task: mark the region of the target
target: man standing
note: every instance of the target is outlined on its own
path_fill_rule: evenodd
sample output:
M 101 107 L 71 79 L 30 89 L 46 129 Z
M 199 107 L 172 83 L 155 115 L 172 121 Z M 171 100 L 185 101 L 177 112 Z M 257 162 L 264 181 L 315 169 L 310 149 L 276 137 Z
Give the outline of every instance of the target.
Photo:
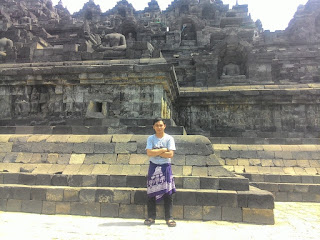
M 175 185 L 172 173 L 171 164 L 171 159 L 174 155 L 175 147 L 175 143 L 173 137 L 165 133 L 166 124 L 162 118 L 156 118 L 153 122 L 153 127 L 155 134 L 148 137 L 147 142 L 146 150 L 149 157 L 150 164 L 148 173 L 147 190 L 148 200 L 147 204 L 148 214 L 148 218 L 144 222 L 144 224 L 149 226 L 155 223 L 156 215 L 156 203 L 164 199 L 165 217 L 166 222 L 169 227 L 175 227 L 176 223 L 172 217 L 172 206 L 173 208 L 172 194 L 176 192 Z

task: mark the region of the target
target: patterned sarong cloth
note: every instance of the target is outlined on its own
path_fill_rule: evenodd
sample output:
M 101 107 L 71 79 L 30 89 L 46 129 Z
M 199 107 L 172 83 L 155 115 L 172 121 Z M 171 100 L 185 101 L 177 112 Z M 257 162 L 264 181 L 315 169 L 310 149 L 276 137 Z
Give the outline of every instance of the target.
M 170 195 L 176 192 L 176 190 L 173 176 L 171 166 L 171 164 L 166 164 L 158 165 L 151 162 L 150 163 L 147 181 L 147 194 L 149 198 L 154 197 L 155 197 L 157 202 L 161 201 L 163 198 L 165 193 Z

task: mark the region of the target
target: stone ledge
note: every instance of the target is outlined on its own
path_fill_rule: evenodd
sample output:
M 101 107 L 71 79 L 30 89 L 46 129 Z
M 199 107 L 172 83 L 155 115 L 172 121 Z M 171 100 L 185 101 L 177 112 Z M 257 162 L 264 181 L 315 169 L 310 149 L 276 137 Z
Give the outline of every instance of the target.
M 13 184 L 30 185 L 28 186 L 37 185 L 62 186 L 79 187 L 122 187 L 145 188 L 147 179 L 145 175 L 112 175 L 108 174 L 100 175 L 89 175 L 71 174 L 67 175 L 63 174 L 43 174 L 21 173 L 0 173 L 0 184 Z M 174 176 L 177 189 L 205 189 L 228 190 L 245 191 L 249 190 L 249 180 L 242 177 L 211 177 L 189 176 Z
M 264 182 L 283 183 L 292 183 L 311 184 L 320 184 L 320 175 L 286 175 L 268 174 L 240 174 L 243 176 L 253 182 Z
M 81 188 L 59 187 L 50 187 L 40 186 L 34 187 L 15 185 L 0 185 L 0 210 L 5 211 L 13 211 L 39 213 L 46 214 L 66 214 L 109 217 L 140 218 L 146 218 L 146 202 L 147 198 L 145 189 L 121 188 Z M 274 217 L 273 212 L 274 204 L 272 195 L 265 192 L 254 189 L 246 192 L 227 191 L 207 190 L 200 191 L 184 190 L 179 190 L 174 196 L 174 215 L 176 219 L 197 220 L 216 220 L 246 222 L 256 224 L 274 224 Z M 161 204 L 157 208 L 163 208 Z M 264 199 L 263 203 L 260 201 Z
M 99 202 L 118 203 L 141 204 L 145 204 L 147 199 L 146 189 L 142 188 L 114 187 L 78 187 L 56 186 L 29 186 L 13 184 L 0 184 L 0 198 L 3 199 L 30 200 L 40 200 L 76 202 Z M 208 190 L 179 189 L 179 190 L 174 196 L 175 205 L 204 206 L 245 207 L 263 209 L 274 209 L 273 195 L 266 191 L 260 190 L 252 187 L 249 191 Z M 41 191 L 41 195 L 38 194 L 37 191 Z
M 113 154 L 105 155 L 102 158 L 99 154 L 88 157 L 80 155 L 72 158 L 71 156 L 70 164 L 60 163 L 66 159 L 58 155 L 54 154 L 48 158 L 51 160 L 47 163 L 16 163 L 14 162 L 18 155 L 10 154 L 10 158 L 14 159 L 13 162 L 8 162 L 0 163 L 0 173 L 20 173 L 43 174 L 53 174 L 76 175 L 126 175 L 145 176 L 148 170 L 149 164 L 138 164 L 138 162 L 132 162 L 132 158 L 128 157 L 125 153 L 117 157 Z M 234 177 L 234 175 L 220 165 L 204 166 L 199 165 L 195 166 L 189 165 L 172 165 L 173 172 L 175 176 L 212 177 Z

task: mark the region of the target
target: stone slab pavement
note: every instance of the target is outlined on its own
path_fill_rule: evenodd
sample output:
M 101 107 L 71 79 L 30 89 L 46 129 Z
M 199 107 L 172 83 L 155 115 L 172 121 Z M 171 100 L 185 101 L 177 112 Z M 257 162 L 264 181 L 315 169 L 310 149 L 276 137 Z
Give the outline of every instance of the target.
M 29 240 L 62 240 L 77 239 L 75 240 L 88 239 L 120 240 L 129 239 L 148 239 L 152 240 L 161 239 L 212 239 L 217 240 L 221 239 L 226 240 L 230 239 L 245 240 L 271 240 L 276 239 L 287 240 L 299 240 L 320 239 L 320 203 L 296 203 L 292 202 L 288 203 L 277 202 L 275 205 L 275 213 L 276 225 L 257 225 L 217 221 L 202 222 L 196 221 L 177 221 L 177 228 L 168 228 L 163 220 L 158 220 L 155 225 L 148 227 L 143 225 L 143 220 L 137 219 L 126 219 L 106 218 L 58 215 L 43 215 L 23 213 L 0 212 L 0 240 L 20 239 Z

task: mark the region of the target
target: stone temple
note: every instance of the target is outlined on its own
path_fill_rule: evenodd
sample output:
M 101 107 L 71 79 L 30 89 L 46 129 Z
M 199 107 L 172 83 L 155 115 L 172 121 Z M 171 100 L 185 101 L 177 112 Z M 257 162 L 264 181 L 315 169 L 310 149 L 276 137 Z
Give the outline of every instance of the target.
M 168 119 L 167 132 L 174 135 L 177 145 L 173 168 L 178 189 L 174 202 L 174 216 L 178 219 L 209 220 L 221 220 L 265 224 L 274 224 L 274 201 L 297 201 L 320 202 L 320 0 L 309 0 L 304 6 L 300 5 L 285 31 L 264 31 L 261 21 L 254 22 L 248 12 L 248 5 L 229 6 L 218 0 L 174 0 L 165 11 L 161 11 L 156 0 L 151 0 L 143 11 L 137 11 L 125 0 L 119 1 L 114 8 L 104 12 L 91 0 L 86 3 L 80 11 L 71 15 L 61 1 L 55 7 L 50 0 L 0 0 L 0 211 L 17 211 L 48 214 L 67 214 L 111 217 L 144 218 L 146 214 L 146 177 L 148 166 L 145 145 L 148 134 L 153 134 L 152 119 L 159 116 Z

